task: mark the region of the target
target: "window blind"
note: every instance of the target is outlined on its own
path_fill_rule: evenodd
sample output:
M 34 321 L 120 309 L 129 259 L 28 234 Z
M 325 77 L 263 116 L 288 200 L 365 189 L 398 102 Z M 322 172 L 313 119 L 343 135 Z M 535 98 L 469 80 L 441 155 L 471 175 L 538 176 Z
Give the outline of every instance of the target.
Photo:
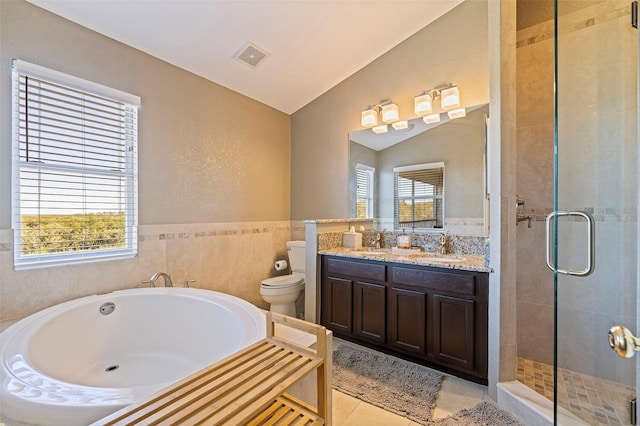
M 394 169 L 395 183 L 394 221 L 397 229 L 413 229 L 442 228 L 444 213 L 444 165 L 440 162 L 433 165 L 412 166 Z
M 356 192 L 356 218 L 373 218 L 374 188 L 374 177 L 375 169 L 369 166 L 358 164 L 356 167 L 356 183 L 357 187 Z
M 86 81 L 78 79 L 76 88 L 72 76 L 56 79 L 59 73 L 51 71 L 52 79 L 41 77 L 42 72 L 30 73 L 28 68 L 14 61 L 13 82 L 14 117 L 13 192 L 14 262 L 16 269 L 135 256 L 137 249 L 137 105 L 85 90 Z

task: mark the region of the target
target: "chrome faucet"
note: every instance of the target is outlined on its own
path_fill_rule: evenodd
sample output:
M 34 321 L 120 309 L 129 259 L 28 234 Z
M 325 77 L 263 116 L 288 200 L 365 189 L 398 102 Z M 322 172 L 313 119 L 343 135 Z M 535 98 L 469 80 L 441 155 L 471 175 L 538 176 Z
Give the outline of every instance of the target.
M 155 287 L 155 282 L 158 278 L 163 277 L 164 281 L 165 287 L 173 287 L 172 281 L 170 276 L 167 274 L 163 272 L 157 272 L 151 277 L 149 281 L 150 287 Z
M 440 244 L 439 243 L 440 249 L 441 256 L 442 255 L 446 255 L 448 250 L 449 242 L 449 235 L 447 230 L 447 233 L 441 235 Z

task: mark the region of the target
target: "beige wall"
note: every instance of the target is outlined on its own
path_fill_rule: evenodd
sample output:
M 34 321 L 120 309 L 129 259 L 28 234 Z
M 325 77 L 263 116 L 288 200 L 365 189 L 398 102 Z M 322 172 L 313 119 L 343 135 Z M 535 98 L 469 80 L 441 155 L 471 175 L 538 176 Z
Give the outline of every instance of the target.
M 463 105 L 475 105 L 489 102 L 487 22 L 487 1 L 471 0 L 463 3 L 292 115 L 291 128 L 292 145 L 291 158 L 291 215 L 293 219 L 343 218 L 348 216 L 348 171 L 349 153 L 348 132 L 360 129 L 360 112 L 368 106 L 388 97 L 399 105 L 401 118 L 406 119 L 413 118 L 413 98 L 422 91 L 450 81 L 460 87 Z
M 1 135 L 2 183 L 0 209 L 0 228 L 10 228 L 10 153 L 11 145 L 10 104 L 10 79 L 11 59 L 18 58 L 138 95 L 142 98 L 139 123 L 139 196 L 140 224 L 216 222 L 289 219 L 289 182 L 290 120 L 287 115 L 158 59 L 63 19 L 23 1 L 2 1 L 2 12 L 0 65 Z
M 517 124 L 517 187 L 518 195 L 525 199 L 525 206 L 520 208 L 523 214 L 531 215 L 534 219 L 530 229 L 524 221 L 517 226 L 517 305 L 518 327 L 518 356 L 553 365 L 553 331 L 554 317 L 553 304 L 554 296 L 552 271 L 546 266 L 545 247 L 546 241 L 544 220 L 547 214 L 553 210 L 553 150 L 554 128 L 554 37 L 539 40 L 535 43 L 526 43 L 527 39 L 538 34 L 553 33 L 553 17 L 548 15 L 544 22 L 519 31 L 517 35 Z
M 290 201 L 290 117 L 260 103 L 22 1 L 0 1 L 0 302 L 0 320 L 19 317 L 52 304 L 84 295 L 132 286 L 161 269 L 173 275 L 176 281 L 192 278 L 198 280 L 198 287 L 221 289 L 259 303 L 259 280 L 272 274 L 273 260 L 286 255 L 284 243 L 289 237 Z M 13 272 L 12 261 L 10 205 L 11 157 L 11 95 L 10 70 L 13 57 L 138 95 L 142 98 L 139 120 L 139 216 L 141 241 L 139 258 L 132 260 L 19 272 Z

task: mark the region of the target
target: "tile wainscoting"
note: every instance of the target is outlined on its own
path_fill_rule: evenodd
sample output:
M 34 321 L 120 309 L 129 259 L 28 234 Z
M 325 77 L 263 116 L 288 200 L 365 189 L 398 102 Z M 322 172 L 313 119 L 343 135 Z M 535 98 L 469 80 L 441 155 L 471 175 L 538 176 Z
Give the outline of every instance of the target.
M 171 275 L 175 286 L 181 286 L 186 279 L 195 279 L 194 287 L 220 291 L 240 297 L 262 308 L 269 308 L 259 294 L 260 281 L 268 277 L 289 272 L 284 271 L 276 273 L 274 265 L 275 260 L 287 258 L 286 241 L 295 236 L 291 221 L 271 221 L 265 222 L 211 223 L 158 225 L 139 225 L 138 256 L 133 259 L 18 271 L 13 270 L 12 229 L 0 229 L 0 321 L 21 318 L 50 306 L 83 296 L 139 286 L 155 272 L 163 271 Z

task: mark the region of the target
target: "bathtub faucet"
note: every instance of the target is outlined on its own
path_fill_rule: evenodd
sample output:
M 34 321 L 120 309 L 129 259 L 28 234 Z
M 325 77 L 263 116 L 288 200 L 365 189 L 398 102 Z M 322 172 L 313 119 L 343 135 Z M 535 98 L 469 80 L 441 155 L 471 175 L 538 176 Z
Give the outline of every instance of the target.
M 155 282 L 158 278 L 163 277 L 164 281 L 165 287 L 173 287 L 172 280 L 171 282 L 171 277 L 167 274 L 163 272 L 157 272 L 151 277 L 149 281 L 150 287 L 155 287 Z

